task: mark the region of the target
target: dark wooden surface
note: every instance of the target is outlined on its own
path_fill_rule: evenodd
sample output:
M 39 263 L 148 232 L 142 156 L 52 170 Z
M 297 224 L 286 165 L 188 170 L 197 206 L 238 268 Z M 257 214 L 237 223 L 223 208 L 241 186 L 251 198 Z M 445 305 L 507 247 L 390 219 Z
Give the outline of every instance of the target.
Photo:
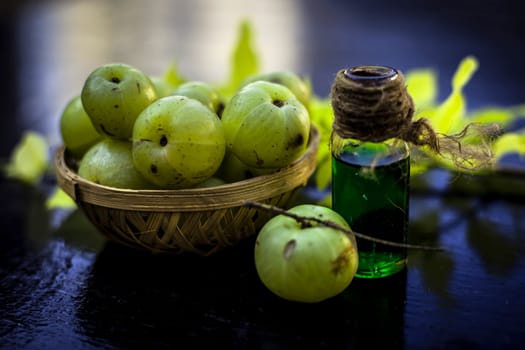
M 424 182 L 414 178 L 410 216 L 410 242 L 444 246 L 445 251 L 436 253 L 410 251 L 407 271 L 392 278 L 377 281 L 355 280 L 342 295 L 322 303 L 309 305 L 286 302 L 270 294 L 259 281 L 253 266 L 253 238 L 211 258 L 153 256 L 106 242 L 79 213 L 48 212 L 43 204 L 55 181 L 49 176 L 36 188 L 1 177 L 0 182 L 1 209 L 0 214 L 0 349 L 162 349 L 210 346 L 237 349 L 359 349 L 380 348 L 403 349 L 521 349 L 525 340 L 525 202 L 522 195 L 525 185 L 521 175 L 496 175 L 486 178 L 451 176 L 439 170 L 429 173 Z M 279 54 L 286 51 L 285 68 L 311 73 L 317 93 L 325 95 L 334 73 L 343 66 L 365 63 L 385 63 L 405 69 L 435 65 L 444 75 L 444 95 L 456 64 L 467 54 L 477 54 L 481 64 L 479 75 L 467 92 L 474 106 L 523 103 L 524 54 L 522 16 L 517 2 L 494 2 L 446 1 L 422 6 L 405 1 L 376 7 L 341 1 L 270 1 L 250 7 L 226 2 L 224 11 L 203 1 L 161 1 L 162 6 L 144 6 L 144 2 L 94 1 L 25 2 L 2 7 L 0 38 L 1 157 L 5 159 L 25 129 L 41 131 L 56 141 L 58 116 L 66 101 L 78 90 L 86 74 L 96 65 L 114 60 L 123 60 L 159 74 L 172 56 L 179 57 L 182 68 L 195 76 L 220 78 L 233 37 L 238 15 L 257 12 L 256 23 L 274 26 L 259 30 L 262 43 L 273 43 L 272 49 L 264 50 L 268 68 L 277 67 Z M 213 55 L 201 56 L 207 46 L 218 50 L 216 65 L 208 62 Z M 212 34 L 230 20 L 232 26 L 222 37 Z M 288 18 L 295 26 L 275 37 Z M 497 89 L 493 86 L 494 76 L 500 77 Z M 202 38 L 211 38 L 219 42 L 208 43 Z M 397 44 L 385 48 L 385 41 Z
M 0 188 L 3 197 L 12 199 L 1 215 L 2 223 L 0 270 L 0 303 L 3 312 L 0 321 L 0 347 L 6 349 L 42 349 L 51 347 L 77 349 L 174 348 L 180 344 L 220 346 L 224 348 L 263 348 L 292 349 L 315 348 L 369 348 L 373 345 L 398 349 L 408 348 L 457 349 L 520 348 L 525 336 L 524 303 L 525 245 L 523 237 L 525 222 L 525 205 L 499 198 L 486 199 L 463 197 L 414 194 L 411 199 L 411 241 L 443 246 L 446 251 L 435 253 L 412 251 L 409 255 L 409 266 L 405 272 L 392 278 L 378 281 L 354 280 L 348 289 L 339 296 L 323 303 L 309 305 L 286 302 L 270 294 L 258 280 L 253 264 L 253 238 L 210 258 L 153 256 L 105 242 L 79 212 L 74 212 L 56 228 L 51 225 L 58 214 L 44 210 L 42 192 L 3 179 Z

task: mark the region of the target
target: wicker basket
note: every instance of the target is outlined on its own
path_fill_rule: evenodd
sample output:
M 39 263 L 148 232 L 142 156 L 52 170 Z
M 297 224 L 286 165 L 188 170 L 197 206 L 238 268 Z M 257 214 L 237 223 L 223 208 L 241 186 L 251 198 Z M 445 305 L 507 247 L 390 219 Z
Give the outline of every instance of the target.
M 315 169 L 319 142 L 319 132 L 312 128 L 308 149 L 299 160 L 275 173 L 216 187 L 174 190 L 133 190 L 113 188 L 96 184 L 82 178 L 77 175 L 64 147 L 60 147 L 55 153 L 55 165 L 58 184 L 68 195 L 72 197 L 87 217 L 107 238 L 128 246 L 147 250 L 156 253 L 177 253 L 189 252 L 201 255 L 210 255 L 243 239 L 256 233 L 273 214 L 267 211 L 242 206 L 245 199 L 285 207 L 296 190 L 304 186 Z

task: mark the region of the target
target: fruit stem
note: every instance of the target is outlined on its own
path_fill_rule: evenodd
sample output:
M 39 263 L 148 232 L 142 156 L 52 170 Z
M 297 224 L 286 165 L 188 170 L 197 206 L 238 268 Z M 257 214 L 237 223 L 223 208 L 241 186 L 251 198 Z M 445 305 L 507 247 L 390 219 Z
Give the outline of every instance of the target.
M 302 229 L 307 228 L 313 227 L 315 225 L 313 225 L 311 220 L 308 220 L 308 218 L 303 218 L 307 220 L 297 220 L 300 224 Z
M 313 217 L 307 217 L 295 214 L 275 206 L 247 200 L 243 202 L 243 206 L 261 209 L 269 211 L 295 219 L 299 224 L 300 222 L 302 228 L 312 226 L 312 222 L 326 226 L 340 231 L 348 235 L 354 235 L 360 238 L 386 245 L 410 249 L 414 249 L 436 251 L 441 251 L 445 249 L 438 247 L 434 247 L 421 245 L 417 245 L 394 242 L 377 238 L 345 228 L 333 222 Z

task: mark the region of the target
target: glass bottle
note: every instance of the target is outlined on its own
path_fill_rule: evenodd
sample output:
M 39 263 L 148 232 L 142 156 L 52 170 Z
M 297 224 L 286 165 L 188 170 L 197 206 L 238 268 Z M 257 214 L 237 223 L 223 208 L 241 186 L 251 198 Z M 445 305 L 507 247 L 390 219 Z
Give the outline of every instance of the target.
M 339 119 L 340 124 L 338 129 L 334 129 L 331 140 L 332 164 L 332 208 L 345 218 L 354 231 L 385 240 L 406 244 L 408 223 L 410 162 L 409 148 L 406 142 L 385 132 L 385 138 L 374 136 L 371 141 L 367 136 L 367 128 L 371 127 L 377 129 L 382 128 L 383 116 L 373 114 L 378 102 L 373 99 L 362 99 L 363 91 L 352 94 L 351 90 L 347 98 L 356 98 L 352 103 L 361 104 L 359 111 L 365 110 L 366 127 L 362 127 L 348 136 L 344 129 L 352 128 L 352 123 Z M 389 276 L 404 269 L 407 257 L 406 249 L 373 242 L 356 237 L 359 255 L 359 266 L 355 277 L 374 278 Z M 363 88 L 373 96 L 376 87 L 384 95 L 384 88 L 394 80 L 403 78 L 395 69 L 381 66 L 360 66 L 345 71 L 342 79 L 347 79 L 357 88 Z M 334 123 L 338 122 L 337 118 L 346 118 L 345 114 L 336 116 Z M 366 103 L 370 103 L 370 109 L 366 111 Z M 374 118 L 378 118 L 376 126 Z

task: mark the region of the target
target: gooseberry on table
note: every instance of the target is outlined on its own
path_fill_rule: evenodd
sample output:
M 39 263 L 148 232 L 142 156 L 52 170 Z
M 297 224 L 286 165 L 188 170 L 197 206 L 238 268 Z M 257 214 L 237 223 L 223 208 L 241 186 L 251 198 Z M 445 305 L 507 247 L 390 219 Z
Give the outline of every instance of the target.
M 358 263 L 358 253 L 354 235 L 345 234 L 340 230 L 308 220 L 299 221 L 291 217 L 280 214 L 269 220 L 261 229 L 256 240 L 254 252 L 255 264 L 258 275 L 264 285 L 272 292 L 282 298 L 292 301 L 311 303 L 318 302 L 334 297 L 348 287 L 357 271 Z M 329 208 L 311 204 L 302 204 L 289 209 L 288 212 L 305 218 L 312 217 L 325 221 L 329 221 L 349 230 L 348 223 L 336 212 Z

